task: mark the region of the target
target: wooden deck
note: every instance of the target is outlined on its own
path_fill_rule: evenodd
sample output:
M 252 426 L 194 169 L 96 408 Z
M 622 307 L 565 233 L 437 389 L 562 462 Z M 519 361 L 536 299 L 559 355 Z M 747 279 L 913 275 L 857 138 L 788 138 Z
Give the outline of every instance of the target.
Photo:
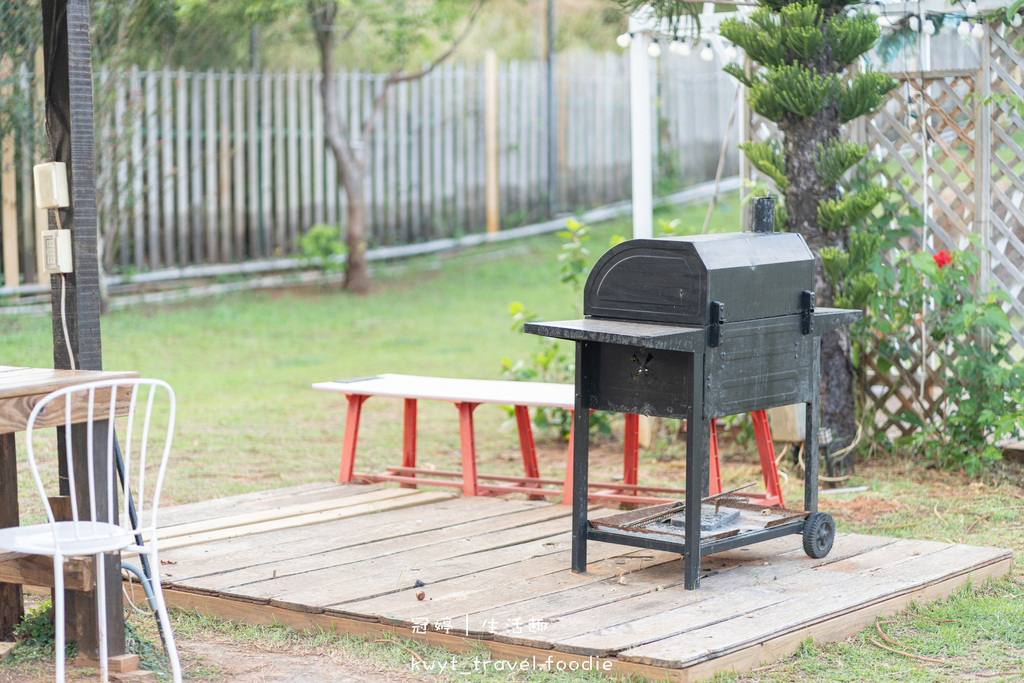
M 682 564 L 678 555 L 591 542 L 587 574 L 569 573 L 570 509 L 544 502 L 460 497 L 412 489 L 327 485 L 302 486 L 161 510 L 164 539 L 161 554 L 168 603 L 230 619 L 332 629 L 364 636 L 394 631 L 463 652 L 479 640 L 495 657 L 538 667 L 583 667 L 614 672 L 639 672 L 658 679 L 699 680 L 722 670 L 746 670 L 791 653 L 809 637 L 821 642 L 841 639 L 910 603 L 933 600 L 961 587 L 1009 572 L 1013 558 L 1008 550 L 840 533 L 829 557 L 815 561 L 804 555 L 797 535 L 704 558 L 702 586 L 696 593 L 682 589 Z

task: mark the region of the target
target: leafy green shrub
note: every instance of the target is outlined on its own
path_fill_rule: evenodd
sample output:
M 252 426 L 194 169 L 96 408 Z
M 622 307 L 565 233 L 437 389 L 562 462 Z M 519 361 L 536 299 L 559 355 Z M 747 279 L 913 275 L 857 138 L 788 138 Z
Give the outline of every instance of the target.
M 309 265 L 317 265 L 324 274 L 343 269 L 344 265 L 334 258 L 346 254 L 347 249 L 341 238 L 339 226 L 324 224 L 315 224 L 304 234 L 299 237 L 298 242 L 301 258 Z
M 16 658 L 23 661 L 49 658 L 52 657 L 55 644 L 55 630 L 53 620 L 51 599 L 47 599 L 26 613 L 22 620 L 15 628 L 14 635 L 19 644 L 14 653 Z M 77 643 L 69 642 L 65 646 L 66 657 L 73 658 L 77 653 Z
M 936 412 L 923 402 L 914 410 L 905 409 L 897 416 L 918 430 L 897 442 L 945 466 L 959 467 L 975 476 L 987 462 L 1001 457 L 993 442 L 1005 437 L 1020 437 L 1024 414 L 1024 366 L 1015 363 L 1008 350 L 1011 325 L 1001 305 L 1009 297 L 1000 289 L 982 296 L 977 293 L 980 242 L 973 238 L 969 251 L 911 252 L 901 250 L 901 241 L 923 225 L 922 217 L 914 210 L 907 211 L 893 195 L 884 197 L 880 206 L 850 235 L 848 251 L 824 248 L 820 251 L 826 279 L 836 288 L 835 303 L 841 307 L 862 308 L 866 316 L 851 328 L 854 362 L 862 374 L 868 368 L 866 353 L 882 373 L 890 373 L 899 365 L 901 374 L 912 382 L 909 369 L 922 351 L 918 335 L 923 323 L 928 336 L 925 353 L 940 360 L 930 374 L 940 382 L 945 397 Z M 877 170 L 866 164 L 852 183 L 867 183 Z
M 974 292 L 979 258 L 971 251 L 948 252 L 943 250 L 933 255 L 920 252 L 900 255 L 896 262 L 897 286 L 895 293 L 878 295 L 871 300 L 872 326 L 882 335 L 878 347 L 882 355 L 902 358 L 910 356 L 904 341 L 923 310 L 930 345 L 944 360 L 940 370 L 945 380 L 943 410 L 923 415 L 905 409 L 899 416 L 919 429 L 903 441 L 943 464 L 961 467 L 972 476 L 978 474 L 987 461 L 1001 459 L 1001 453 L 992 443 L 1006 437 L 1021 438 L 1024 419 L 1024 366 L 1014 362 L 1007 348 L 1012 326 L 1000 303 L 1009 299 L 1000 289 L 980 296 Z

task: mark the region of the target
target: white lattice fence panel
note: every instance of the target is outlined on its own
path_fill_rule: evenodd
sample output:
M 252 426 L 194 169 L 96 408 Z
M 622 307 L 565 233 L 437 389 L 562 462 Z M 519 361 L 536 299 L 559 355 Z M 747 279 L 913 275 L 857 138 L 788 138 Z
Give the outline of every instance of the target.
M 1024 348 L 1024 119 L 1009 99 L 991 105 L 991 165 L 989 170 L 991 189 L 990 211 L 991 237 L 991 277 L 1011 298 L 1009 312 L 1016 328 L 1015 341 Z M 1011 95 L 1024 100 L 1024 55 L 1021 51 L 1024 46 L 1024 27 L 1001 26 L 990 31 L 990 91 L 996 95 Z
M 927 221 L 927 230 L 914 236 L 917 246 L 926 245 L 929 250 L 964 249 L 974 221 L 974 140 L 975 114 L 973 103 L 965 99 L 973 89 L 976 71 L 929 72 L 922 78 L 920 74 L 896 74 L 900 86 L 891 93 L 888 103 L 866 123 L 867 143 L 882 164 L 888 185 L 901 194 L 906 206 L 915 208 Z M 922 190 L 927 184 L 927 199 Z

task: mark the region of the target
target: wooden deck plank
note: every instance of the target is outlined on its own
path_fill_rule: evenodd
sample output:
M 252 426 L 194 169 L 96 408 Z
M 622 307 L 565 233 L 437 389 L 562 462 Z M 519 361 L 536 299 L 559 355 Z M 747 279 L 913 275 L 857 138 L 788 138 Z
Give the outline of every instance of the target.
M 204 543 L 208 543 L 240 536 L 294 528 L 362 515 L 416 506 L 451 498 L 452 494 L 441 492 L 420 492 L 412 495 L 325 511 L 259 523 L 173 538 L 160 543 L 161 550 L 166 550 Z
M 690 634 L 728 619 L 740 618 L 743 626 L 750 615 L 782 603 L 793 605 L 792 598 L 804 596 L 816 590 L 835 587 L 838 578 L 826 570 L 827 564 L 816 567 L 805 557 L 767 566 L 749 565 L 731 574 L 713 587 L 711 596 L 705 595 L 699 601 L 644 618 L 626 621 L 611 627 L 596 629 L 554 642 L 555 649 L 576 654 L 593 654 L 598 651 L 611 654 L 682 634 Z M 860 554 L 852 558 L 868 564 L 898 563 L 908 552 L 907 544 L 898 541 Z M 931 547 L 932 552 L 942 549 Z
M 820 622 L 834 621 L 863 608 L 916 592 L 922 588 L 1006 562 L 1010 557 L 1010 551 L 955 545 L 912 556 L 886 567 L 865 570 L 861 569 L 856 574 L 826 569 L 813 573 L 832 581 L 783 601 L 668 638 L 623 652 L 620 657 L 629 661 L 673 668 L 681 668 L 745 649 L 769 638 L 800 630 Z M 838 583 L 834 582 L 837 574 L 846 576 Z
M 410 516 L 397 519 L 391 515 L 368 515 L 309 526 L 238 537 L 207 544 L 183 547 L 161 554 L 161 558 L 173 565 L 164 576 L 174 576 L 177 582 L 269 563 L 318 554 L 344 547 L 379 541 L 396 541 L 411 533 L 431 530 L 544 506 L 545 502 L 509 501 L 496 498 L 454 498 L 410 509 Z
M 273 577 L 279 586 L 288 586 L 288 577 L 297 577 L 295 582 L 304 587 L 309 586 L 306 577 L 312 571 L 321 572 L 380 558 L 392 558 L 398 563 L 412 556 L 422 556 L 423 560 L 443 558 L 499 543 L 505 545 L 524 539 L 546 537 L 565 530 L 565 520 L 572 512 L 561 506 L 546 506 L 521 510 L 496 517 L 490 516 L 460 524 L 450 524 L 421 532 L 403 523 L 407 529 L 398 542 L 393 538 L 367 540 L 364 535 L 358 542 L 346 532 L 328 543 L 336 547 L 325 549 L 322 543 L 318 552 L 270 562 L 253 562 L 239 569 L 191 579 L 190 583 L 202 589 L 217 590 L 246 585 Z M 359 564 L 344 572 L 356 584 L 366 573 Z
M 401 591 L 332 608 L 333 613 L 353 615 L 377 615 L 385 623 L 413 624 L 416 619 L 461 615 L 488 617 L 510 606 L 518 605 L 524 600 L 599 582 L 624 572 L 632 572 L 662 562 L 671 562 L 679 555 L 646 551 L 633 551 L 607 544 L 604 552 L 591 558 L 587 573 L 577 575 L 567 571 L 568 553 L 558 553 L 524 560 L 514 565 L 481 571 L 471 575 L 433 583 L 421 589 L 425 595 L 423 602 L 416 599 L 416 590 Z
M 309 567 L 304 571 L 283 576 L 274 576 L 272 567 L 263 567 L 263 580 L 250 580 L 243 584 L 225 585 L 227 577 L 213 577 L 189 583 L 201 589 L 215 589 L 228 594 L 239 594 L 256 597 L 267 597 L 320 607 L 385 593 L 412 584 L 418 579 L 432 582 L 453 576 L 469 574 L 494 565 L 489 563 L 503 559 L 502 564 L 509 564 L 522 559 L 524 553 L 542 554 L 564 548 L 568 540 L 565 518 L 558 519 L 481 534 L 471 538 L 440 541 L 432 545 L 406 550 L 400 547 L 384 555 L 379 548 L 357 547 L 324 560 L 326 564 Z
M 762 593 L 762 600 L 771 600 L 779 590 L 777 582 L 761 581 L 762 575 L 786 577 L 810 569 L 818 563 L 872 551 L 892 544 L 895 540 L 846 534 L 837 538 L 832 557 L 816 561 L 806 557 L 801 549 L 792 549 L 792 539 L 782 538 L 716 555 L 738 566 L 703 583 L 697 594 L 680 588 L 640 595 L 626 602 L 590 597 L 593 607 L 583 609 L 585 602 L 567 618 L 556 609 L 545 614 L 543 605 L 536 605 L 537 616 L 552 620 L 545 632 L 524 635 L 502 632 L 494 637 L 516 644 L 547 648 L 566 642 L 572 648 L 583 635 L 600 631 L 603 638 L 583 639 L 597 649 L 615 651 L 638 645 L 635 632 L 653 621 L 660 628 L 684 628 L 679 624 L 689 611 L 697 609 L 710 620 L 743 608 L 743 601 Z
M 323 499 L 322 496 L 337 496 L 350 495 L 375 489 L 378 486 L 353 484 L 343 485 L 332 483 L 309 483 L 284 488 L 258 491 L 233 496 L 159 508 L 159 526 L 163 528 L 246 511 L 252 511 L 284 504 Z
M 164 541 L 174 538 L 199 535 L 205 533 L 234 527 L 238 528 L 286 518 L 321 513 L 348 507 L 387 501 L 420 493 L 416 489 L 394 488 L 378 488 L 346 496 L 330 497 L 326 500 L 304 501 L 300 503 L 274 506 L 261 509 L 217 517 L 213 519 L 185 523 L 159 529 L 159 537 Z

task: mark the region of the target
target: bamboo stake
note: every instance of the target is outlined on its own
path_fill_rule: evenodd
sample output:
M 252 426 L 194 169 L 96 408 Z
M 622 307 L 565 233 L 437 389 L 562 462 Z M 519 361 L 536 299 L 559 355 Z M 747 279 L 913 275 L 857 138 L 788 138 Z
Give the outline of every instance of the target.
M 485 124 L 486 172 L 486 224 L 488 233 L 497 233 L 500 228 L 500 205 L 498 169 L 498 129 L 497 125 L 498 109 L 497 75 L 498 65 L 496 53 L 489 49 L 485 54 Z

